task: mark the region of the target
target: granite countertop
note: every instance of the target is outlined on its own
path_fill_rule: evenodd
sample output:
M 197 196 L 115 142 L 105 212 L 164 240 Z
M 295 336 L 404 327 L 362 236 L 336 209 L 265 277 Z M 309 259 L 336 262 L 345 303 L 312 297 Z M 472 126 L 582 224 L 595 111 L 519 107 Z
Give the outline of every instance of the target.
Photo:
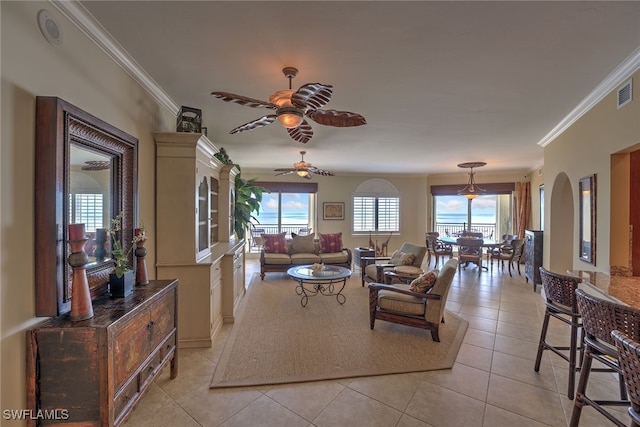
M 575 276 L 582 278 L 583 284 L 591 287 L 608 297 L 622 303 L 633 307 L 640 308 L 640 277 L 635 276 L 631 277 L 625 276 L 611 275 L 607 273 L 578 270 L 570 270 L 569 273 Z

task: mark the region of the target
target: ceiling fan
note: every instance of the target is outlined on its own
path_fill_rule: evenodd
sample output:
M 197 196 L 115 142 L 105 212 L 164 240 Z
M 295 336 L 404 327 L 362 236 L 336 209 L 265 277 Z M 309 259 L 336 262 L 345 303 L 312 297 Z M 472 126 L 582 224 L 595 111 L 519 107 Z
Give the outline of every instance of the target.
M 309 163 L 304 161 L 304 156 L 306 153 L 306 151 L 300 151 L 301 157 L 301 161 L 293 164 L 294 168 L 284 168 L 274 169 L 274 171 L 279 172 L 276 176 L 281 175 L 289 174 L 294 172 L 299 176 L 307 179 L 311 179 L 314 174 L 326 176 L 335 176 L 332 172 L 314 167 Z
M 289 80 L 289 89 L 276 91 L 270 97 L 268 102 L 231 93 L 215 91 L 210 94 L 223 101 L 236 103 L 255 108 L 267 108 L 275 110 L 275 114 L 269 114 L 237 127 L 230 131 L 231 134 L 252 130 L 273 123 L 276 119 L 286 128 L 291 138 L 302 143 L 306 143 L 313 137 L 313 130 L 304 118 L 305 115 L 317 123 L 324 125 L 338 127 L 352 127 L 366 124 L 366 120 L 362 115 L 355 113 L 330 109 L 326 110 L 320 109 L 331 100 L 333 86 L 319 83 L 309 83 L 302 86 L 296 91 L 291 88 L 292 79 L 297 75 L 298 71 L 295 67 L 285 67 L 282 71 Z

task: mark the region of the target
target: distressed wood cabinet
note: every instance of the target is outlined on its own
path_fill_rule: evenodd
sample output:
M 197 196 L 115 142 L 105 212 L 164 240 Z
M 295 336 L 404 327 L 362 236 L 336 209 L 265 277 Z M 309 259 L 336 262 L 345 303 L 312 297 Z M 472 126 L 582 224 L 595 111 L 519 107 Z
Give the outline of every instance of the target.
M 536 285 L 541 284 L 541 279 L 539 269 L 542 265 L 543 251 L 543 232 L 536 230 L 525 230 L 525 279 L 528 283 L 530 280 L 533 284 L 533 290 L 536 291 Z
M 61 426 L 117 426 L 123 423 L 165 365 L 170 364 L 170 377 L 175 378 L 178 372 L 177 343 L 177 294 L 178 282 L 174 280 L 156 280 L 143 287 L 136 287 L 133 293 L 125 298 L 112 298 L 106 294 L 93 301 L 94 317 L 83 321 L 72 322 L 68 314 L 51 319 L 34 329 L 27 331 L 26 339 L 27 367 L 27 407 L 35 412 L 42 411 L 64 410 L 68 417 L 64 420 L 29 420 L 28 426 L 53 424 Z

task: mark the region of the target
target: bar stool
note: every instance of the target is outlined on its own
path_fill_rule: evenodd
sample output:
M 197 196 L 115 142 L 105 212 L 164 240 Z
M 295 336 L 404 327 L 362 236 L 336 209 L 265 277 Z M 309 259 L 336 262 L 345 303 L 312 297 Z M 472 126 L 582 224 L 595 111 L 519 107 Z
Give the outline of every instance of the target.
M 615 341 L 618 352 L 618 362 L 622 371 L 625 383 L 631 404 L 628 412 L 632 420 L 631 426 L 636 427 L 640 427 L 640 343 L 631 339 L 619 331 L 615 330 L 611 333 Z
M 546 307 L 535 365 L 534 372 L 539 372 L 543 350 L 550 350 L 569 363 L 569 374 L 567 395 L 569 399 L 573 399 L 575 386 L 575 374 L 579 368 L 576 359 L 577 351 L 580 350 L 580 360 L 582 360 L 583 347 L 578 345 L 578 329 L 582 326 L 580 320 L 581 316 L 577 306 L 575 292 L 581 279 L 577 277 L 563 275 L 549 271 L 540 266 L 540 275 L 546 298 L 545 303 Z M 553 345 L 547 342 L 546 337 L 551 316 L 570 326 L 570 346 Z
M 587 405 L 592 407 L 612 422 L 621 427 L 626 426 L 603 407 L 605 406 L 630 406 L 622 373 L 618 361 L 618 353 L 614 339 L 611 334 L 614 330 L 618 330 L 633 340 L 640 340 L 640 309 L 608 301 L 589 294 L 580 289 L 576 291 L 577 305 L 582 315 L 585 348 L 580 377 L 570 423 L 572 427 L 578 426 L 582 407 Z M 601 371 L 618 373 L 619 378 L 620 400 L 596 400 L 585 395 L 589 377 L 591 371 L 596 372 Z M 606 368 L 591 368 L 594 359 L 604 364 Z

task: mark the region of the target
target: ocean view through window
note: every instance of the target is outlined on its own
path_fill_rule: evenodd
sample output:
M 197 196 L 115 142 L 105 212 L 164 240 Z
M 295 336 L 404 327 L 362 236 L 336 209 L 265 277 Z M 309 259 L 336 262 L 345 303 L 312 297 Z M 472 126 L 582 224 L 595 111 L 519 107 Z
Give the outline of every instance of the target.
M 314 204 L 313 201 L 316 194 L 310 193 L 263 193 L 263 197 L 260 210 L 256 218 L 258 221 L 256 228 L 264 229 L 267 234 L 286 232 L 289 237 L 291 233 L 298 233 L 302 229 L 308 228 L 312 226 L 311 218 L 313 218 L 312 212 Z

